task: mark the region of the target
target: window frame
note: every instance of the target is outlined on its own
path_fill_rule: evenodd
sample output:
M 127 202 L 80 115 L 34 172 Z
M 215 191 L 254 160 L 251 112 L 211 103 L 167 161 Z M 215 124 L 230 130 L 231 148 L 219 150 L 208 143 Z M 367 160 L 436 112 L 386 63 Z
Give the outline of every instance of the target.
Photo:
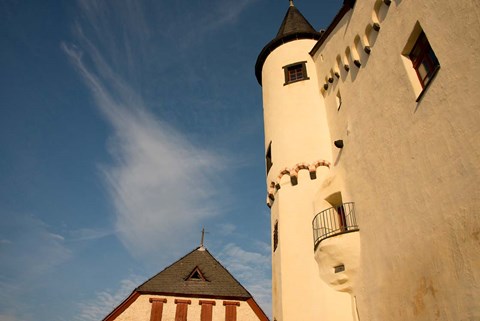
M 268 147 L 267 150 L 265 158 L 266 158 L 266 173 L 268 176 L 268 174 L 270 170 L 273 165 L 271 149 L 272 142 L 270 142 Z
M 428 40 L 424 31 L 422 30 L 408 56 L 412 63 L 413 68 L 414 68 L 423 90 L 428 87 L 435 75 L 438 71 L 440 67 L 439 61 Z M 422 76 L 423 75 L 422 66 L 426 73 Z
M 278 236 L 278 220 L 277 220 L 274 225 L 273 236 L 273 252 L 275 252 L 278 246 L 279 241 Z
M 307 71 L 306 65 L 307 61 L 300 61 L 302 62 L 298 62 L 287 65 L 282 67 L 284 71 L 285 81 L 284 86 L 293 83 L 310 79 L 308 76 Z M 295 76 L 293 80 L 290 76 L 292 75 L 291 71 L 295 71 Z M 298 75 L 299 72 L 301 75 L 301 79 Z
M 440 60 L 434 50 L 427 36 L 428 32 L 425 31 L 417 20 L 401 54 L 402 60 L 403 61 L 407 76 L 412 86 L 413 91 L 416 97 L 415 102 L 419 103 L 437 75 L 440 68 Z M 427 59 L 429 65 L 423 70 L 429 70 L 426 75 L 422 77 L 422 71 L 419 71 L 419 68 L 424 68 L 423 59 Z M 420 49 L 420 54 L 415 52 L 419 50 Z

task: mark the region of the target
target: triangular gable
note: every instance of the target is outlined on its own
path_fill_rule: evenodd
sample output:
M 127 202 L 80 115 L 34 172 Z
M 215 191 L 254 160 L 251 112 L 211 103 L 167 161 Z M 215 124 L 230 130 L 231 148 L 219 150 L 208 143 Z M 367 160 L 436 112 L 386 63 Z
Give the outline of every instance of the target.
M 196 296 L 224 298 L 234 298 L 242 300 L 248 299 L 252 297 L 250 293 L 211 255 L 209 251 L 202 247 L 199 247 L 172 264 L 137 288 L 136 291 L 143 293 L 171 295 Z M 192 282 L 191 276 L 203 278 L 209 282 Z
M 257 316 L 260 321 L 268 321 L 269 319 L 255 301 L 249 292 L 203 247 L 199 247 L 186 255 L 151 278 L 141 285 L 126 299 L 108 315 L 102 321 L 113 321 L 134 303 L 139 296 L 153 294 L 205 298 L 224 299 L 246 301 Z

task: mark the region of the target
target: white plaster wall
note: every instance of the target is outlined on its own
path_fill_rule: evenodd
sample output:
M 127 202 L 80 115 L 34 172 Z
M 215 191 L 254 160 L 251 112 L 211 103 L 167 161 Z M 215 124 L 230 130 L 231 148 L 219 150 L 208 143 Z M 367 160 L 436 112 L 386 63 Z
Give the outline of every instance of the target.
M 317 264 L 314 259 L 312 229 L 312 221 L 314 212 L 314 208 L 312 200 L 315 192 L 319 186 L 319 180 L 311 180 L 307 172 L 301 172 L 298 186 L 284 184 L 278 193 L 272 209 L 272 217 L 278 217 L 279 223 L 279 244 L 276 252 L 272 255 L 274 262 L 273 282 L 281 288 L 281 293 L 274 296 L 274 316 L 278 321 L 301 320 L 352 320 L 351 299 L 348 294 L 336 292 L 320 279 Z M 281 268 L 281 273 L 276 272 Z M 281 307 L 281 311 L 276 310 Z
M 361 55 L 361 68 L 351 65 L 349 74 L 341 70 L 341 77 L 333 83 L 325 93 L 326 112 L 332 139 L 344 139 L 345 145 L 342 151 L 332 148 L 334 171 L 347 183 L 349 200 L 355 202 L 361 237 L 361 254 L 357 288 L 353 290 L 357 297 L 360 319 L 372 321 L 397 320 L 480 320 L 480 221 L 479 217 L 480 197 L 478 184 L 480 180 L 480 67 L 478 55 L 480 51 L 480 6 L 478 1 L 397 1 L 382 9 L 383 18 L 380 31 L 369 56 Z M 361 35 L 374 17 L 373 10 L 376 0 L 358 0 L 352 14 L 347 16 L 314 57 L 320 86 L 324 84 L 324 78 L 335 65 L 337 55 L 345 52 L 346 46 L 352 46 L 356 35 Z M 417 21 L 422 27 L 440 62 L 441 68 L 420 101 L 416 102 L 417 94 L 407 71 L 401 54 Z M 338 111 L 334 97 L 339 89 L 342 96 L 342 106 Z
M 340 320 L 349 320 L 343 318 L 344 310 L 338 308 L 338 303 L 344 299 L 348 301 L 349 297 L 335 292 L 321 282 L 313 253 L 312 229 L 311 224 L 314 212 L 312 200 L 321 180 L 311 180 L 307 170 L 299 171 L 298 185 L 292 186 L 288 174 L 278 181 L 278 176 L 283 169 L 291 169 L 300 163 L 311 164 L 319 160 L 331 161 L 331 142 L 327 125 L 323 101 L 319 94 L 316 71 L 312 58 L 308 53 L 316 42 L 312 40 L 299 40 L 281 45 L 273 51 L 267 58 L 262 70 L 265 131 L 265 148 L 272 142 L 271 151 L 273 165 L 268 174 L 267 183 L 270 187 L 271 182 L 278 182 L 282 188 L 275 194 L 271 210 L 272 220 L 272 232 L 276 220 L 279 225 L 279 246 L 272 256 L 273 314 L 277 321 L 300 320 L 321 320 L 329 311 Z M 283 66 L 306 60 L 307 75 L 311 79 L 284 85 L 285 81 Z M 324 167 L 316 170 L 319 176 L 325 175 L 328 170 Z
M 276 250 L 272 254 L 272 310 L 273 318 L 276 318 L 277 321 L 282 321 L 283 310 L 282 297 L 283 292 L 281 278 L 283 274 L 281 265 L 282 259 L 282 252 L 283 246 L 277 246 Z M 273 238 L 274 226 L 277 221 L 279 229 L 282 228 L 283 222 L 279 222 L 279 208 L 280 198 L 281 194 L 279 194 L 276 201 L 272 203 L 271 212 L 271 238 L 272 250 L 273 252 L 274 242 Z M 278 244 L 284 244 L 282 234 L 278 234 L 279 239 Z
M 176 308 L 175 299 L 191 300 L 191 304 L 188 305 L 187 320 L 192 321 L 196 321 L 200 320 L 201 309 L 200 300 L 216 301 L 216 305 L 213 308 L 213 321 L 225 321 L 225 307 L 222 302 L 229 300 L 218 300 L 203 298 L 193 298 L 150 295 L 140 295 L 126 310 L 115 319 L 117 321 L 149 321 L 152 305 L 149 301 L 150 298 L 166 298 L 167 302 L 163 304 L 163 309 L 162 320 L 168 321 L 175 320 L 175 316 Z M 242 321 L 258 321 L 259 319 L 246 301 L 239 301 L 241 306 L 237 306 L 237 320 Z
M 308 52 L 317 41 L 311 40 L 297 40 L 283 45 L 276 49 L 267 57 L 262 70 L 263 98 L 265 133 L 265 150 L 272 141 L 272 157 L 273 165 L 268 175 L 267 181 L 273 181 L 282 169 L 294 167 L 299 162 L 311 163 L 319 159 L 331 160 L 331 154 L 330 147 L 331 143 L 327 126 L 326 117 L 316 80 L 316 72 L 314 62 Z M 307 73 L 310 79 L 289 84 L 284 86 L 285 79 L 282 67 L 299 61 L 306 61 Z
M 360 239 L 359 232 L 350 232 L 325 239 L 320 242 L 315 252 L 315 259 L 317 262 L 320 276 L 323 281 L 337 291 L 352 293 L 356 283 L 356 279 L 358 274 L 360 250 Z M 335 273 L 335 266 L 344 265 L 346 271 Z

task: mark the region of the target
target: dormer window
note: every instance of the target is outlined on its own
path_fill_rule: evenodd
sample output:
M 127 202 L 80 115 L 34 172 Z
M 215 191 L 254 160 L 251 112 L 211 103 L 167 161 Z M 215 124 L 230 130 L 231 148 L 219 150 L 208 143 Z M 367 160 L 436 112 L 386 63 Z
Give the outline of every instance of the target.
M 189 275 L 186 279 L 186 281 L 207 281 L 198 267 L 195 267 L 195 268 Z
M 284 85 L 303 80 L 305 80 L 309 79 L 307 75 L 306 65 L 306 61 L 302 61 L 304 62 L 299 62 L 289 65 L 283 67 L 285 76 L 285 81 Z

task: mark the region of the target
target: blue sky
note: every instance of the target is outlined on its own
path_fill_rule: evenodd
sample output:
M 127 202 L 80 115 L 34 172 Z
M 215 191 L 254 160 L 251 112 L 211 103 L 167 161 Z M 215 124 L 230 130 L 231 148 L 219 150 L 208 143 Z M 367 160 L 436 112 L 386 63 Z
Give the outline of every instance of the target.
M 0 321 L 101 320 L 138 285 L 199 245 L 201 227 L 207 228 L 206 246 L 254 296 L 268 314 L 271 310 L 269 210 L 265 203 L 263 128 L 261 89 L 254 76 L 254 64 L 259 52 L 276 34 L 288 6 L 288 0 L 183 0 L 169 1 L 135 0 L 23 1 L 5 0 L 0 2 L 0 284 Z M 325 28 L 341 5 L 341 0 L 297 0 L 295 4 L 316 29 Z

